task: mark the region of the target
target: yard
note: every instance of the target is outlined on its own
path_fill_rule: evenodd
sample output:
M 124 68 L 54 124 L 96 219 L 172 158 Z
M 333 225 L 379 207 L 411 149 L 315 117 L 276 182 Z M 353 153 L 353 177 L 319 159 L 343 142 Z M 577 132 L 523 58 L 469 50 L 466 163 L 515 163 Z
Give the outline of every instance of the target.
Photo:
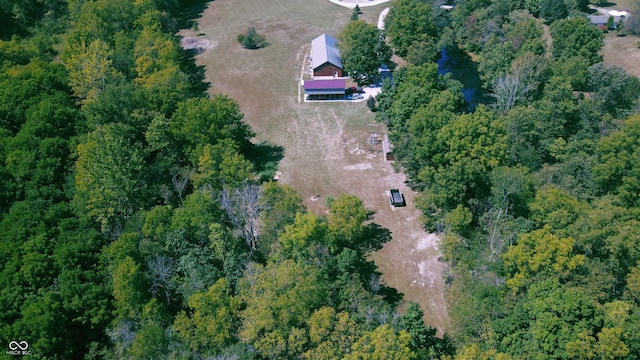
M 393 240 L 371 256 L 383 274 L 382 281 L 403 293 L 406 301 L 418 301 L 425 312 L 426 324 L 438 328 L 442 332 L 446 330 L 449 322 L 444 297 L 444 284 L 441 276 L 444 264 L 437 261 L 436 237 L 423 231 L 419 219 L 420 214 L 413 204 L 414 193 L 404 184 L 405 176 L 394 172 L 391 164 L 383 161 L 381 145 L 373 146 L 366 143 L 370 132 L 385 132 L 383 125 L 377 124 L 364 103 L 308 103 L 298 101 L 298 87 L 304 58 L 310 41 L 324 32 L 336 37 L 350 17 L 352 11 L 324 0 L 270 0 L 267 4 L 257 0 L 217 0 L 209 3 L 198 21 L 198 30 L 202 38 L 210 41 L 211 46 L 196 57 L 198 65 L 205 66 L 207 79 L 211 84 L 211 93 L 223 93 L 238 101 L 247 121 L 256 133 L 256 141 L 266 141 L 285 148 L 284 158 L 279 165 L 281 182 L 292 186 L 305 200 L 310 209 L 318 213 L 326 212 L 325 199 L 329 196 L 336 197 L 344 193 L 354 194 L 363 200 L 367 209 L 375 212 L 373 221 L 392 231 Z M 244 50 L 236 41 L 237 35 L 244 32 L 250 25 L 270 43 L 266 48 L 258 50 Z M 388 4 L 363 8 L 360 18 L 375 25 L 381 12 Z M 392 188 L 400 189 L 407 200 L 407 207 L 391 208 L 387 192 Z M 182 35 L 195 36 L 192 30 L 184 30 Z
M 640 78 L 640 48 L 636 45 L 640 38 L 636 36 L 617 36 L 616 31 L 609 31 L 605 36 L 605 40 L 604 47 L 602 51 L 605 63 L 622 67 L 628 73 Z M 622 10 L 635 8 L 635 0 L 616 0 L 609 3 L 604 9 L 609 10 Z M 640 16 L 640 14 L 635 15 Z

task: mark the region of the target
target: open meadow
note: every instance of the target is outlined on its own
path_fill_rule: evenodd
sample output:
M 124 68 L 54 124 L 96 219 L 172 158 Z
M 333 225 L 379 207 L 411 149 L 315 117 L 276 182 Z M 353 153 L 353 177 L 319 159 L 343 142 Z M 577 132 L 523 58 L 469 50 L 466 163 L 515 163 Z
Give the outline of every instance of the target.
M 256 142 L 265 141 L 284 148 L 284 158 L 279 162 L 280 181 L 293 187 L 313 212 L 322 213 L 326 211 L 325 199 L 330 196 L 336 197 L 344 193 L 356 195 L 363 200 L 366 208 L 374 213 L 373 221 L 391 231 L 393 239 L 371 257 L 383 274 L 383 282 L 404 294 L 404 302 L 417 301 L 425 312 L 425 322 L 442 332 L 447 330 L 449 322 L 444 296 L 443 263 L 438 262 L 437 238 L 422 229 L 419 212 L 413 204 L 414 193 L 405 185 L 405 175 L 394 172 L 392 165 L 382 159 L 381 145 L 374 146 L 366 143 L 370 132 L 385 132 L 384 125 L 375 123 L 374 116 L 363 103 L 312 103 L 299 102 L 299 84 L 303 62 L 311 40 L 322 33 L 337 36 L 351 16 L 352 11 L 324 0 L 217 0 L 208 3 L 198 22 L 200 37 L 210 41 L 211 46 L 196 56 L 197 64 L 205 67 L 211 93 L 223 93 L 239 102 L 246 121 L 256 134 Z M 245 50 L 237 43 L 236 36 L 246 31 L 247 26 L 253 26 L 258 33 L 265 36 L 269 46 L 258 50 Z M 401 189 L 409 205 L 403 208 L 393 208 L 389 205 L 388 192 L 392 188 Z M 363 8 L 360 18 L 375 25 L 381 12 L 388 4 Z M 192 28 L 180 33 L 185 36 L 197 36 Z

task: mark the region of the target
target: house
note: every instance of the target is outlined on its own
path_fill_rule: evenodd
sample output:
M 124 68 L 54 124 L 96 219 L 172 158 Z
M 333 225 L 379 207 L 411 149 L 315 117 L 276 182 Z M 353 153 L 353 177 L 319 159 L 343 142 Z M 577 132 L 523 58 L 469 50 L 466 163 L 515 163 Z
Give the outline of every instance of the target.
M 338 79 L 330 78 L 331 79 L 322 78 L 321 79 L 305 80 L 303 85 L 305 94 L 309 100 L 314 100 L 343 98 L 345 94 L 345 78 Z
M 624 17 L 619 16 L 599 15 L 589 15 L 587 19 L 591 22 L 590 23 L 600 28 L 607 29 L 607 21 L 608 23 L 610 17 L 613 17 L 613 21 L 612 25 L 614 28 L 616 24 L 618 24 L 620 20 L 624 18 Z
M 339 78 L 338 77 L 343 77 L 342 62 L 336 39 L 326 34 L 323 34 L 312 40 L 311 45 L 311 64 L 313 71 L 313 76 L 317 77 L 321 76 L 326 77 L 326 76 Z

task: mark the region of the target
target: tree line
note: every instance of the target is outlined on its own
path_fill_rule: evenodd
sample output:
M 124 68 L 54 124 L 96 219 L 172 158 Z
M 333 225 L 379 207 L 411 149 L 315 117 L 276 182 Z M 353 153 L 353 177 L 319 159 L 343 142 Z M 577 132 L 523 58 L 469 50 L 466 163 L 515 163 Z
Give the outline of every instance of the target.
M 620 68 L 602 63 L 603 32 L 586 21 L 586 1 L 506 1 L 496 0 L 456 1 L 453 11 L 441 10 L 428 1 L 398 0 L 387 17 L 386 31 L 395 54 L 403 55 L 409 64 L 395 71 L 393 82 L 386 82 L 376 102 L 378 120 L 387 123 L 396 158 L 419 194 L 415 204 L 423 211 L 425 228 L 442 233 L 441 247 L 443 258 L 450 266 L 445 276 L 453 326 L 452 335 L 458 346 L 457 359 L 632 359 L 640 357 L 640 304 L 638 294 L 639 253 L 638 160 L 640 149 L 638 104 L 640 81 Z M 437 64 L 411 55 L 413 49 L 433 49 L 432 44 L 462 58 L 473 53 L 479 77 L 488 95 L 483 104 L 466 104 L 461 92 L 467 79 L 439 73 Z M 419 33 L 403 30 L 422 27 Z M 552 39 L 545 39 L 545 26 Z

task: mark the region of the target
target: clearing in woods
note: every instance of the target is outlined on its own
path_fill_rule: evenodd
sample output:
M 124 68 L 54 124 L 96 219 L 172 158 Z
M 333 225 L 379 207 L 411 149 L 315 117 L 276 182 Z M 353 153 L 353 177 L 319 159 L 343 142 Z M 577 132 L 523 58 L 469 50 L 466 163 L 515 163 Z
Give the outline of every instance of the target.
M 604 62 L 610 65 L 616 65 L 621 67 L 629 74 L 640 78 L 640 49 L 637 44 L 640 39 L 640 37 L 631 35 L 619 36 L 616 31 L 610 31 L 605 34 L 604 45 L 602 52 L 604 58 Z M 637 0 L 617 0 L 615 1 L 610 1 L 607 6 L 601 7 L 605 10 L 628 10 L 635 11 L 638 6 Z M 631 15 L 634 16 L 640 16 L 640 13 Z
M 384 125 L 375 123 L 373 114 L 368 111 L 364 102 L 356 103 L 335 102 L 331 103 L 298 102 L 298 89 L 302 64 L 312 39 L 324 32 L 336 37 L 349 20 L 352 11 L 324 0 L 217 0 L 207 4 L 198 23 L 199 38 L 209 41 L 210 46 L 196 57 L 197 65 L 205 66 L 207 79 L 211 84 L 211 93 L 223 93 L 238 101 L 248 123 L 256 133 L 256 141 L 266 141 L 284 148 L 285 154 L 279 165 L 280 182 L 291 185 L 305 200 L 307 206 L 318 214 L 326 211 L 325 199 L 329 196 L 336 197 L 346 193 L 355 195 L 363 200 L 366 208 L 375 213 L 373 221 L 390 230 L 393 239 L 369 257 L 376 263 L 385 283 L 404 293 L 404 302 L 417 301 L 425 312 L 425 322 L 444 333 L 449 325 L 442 275 L 444 264 L 438 261 L 437 238 L 421 229 L 420 213 L 413 204 L 414 193 L 406 186 L 404 174 L 394 172 L 391 164 L 382 160 L 381 145 L 373 146 L 366 142 L 371 132 L 385 132 Z M 243 50 L 236 39 L 250 25 L 270 43 L 265 49 Z M 400 189 L 407 200 L 407 207 L 391 208 L 387 192 L 392 188 Z M 364 8 L 360 19 L 376 25 L 380 13 L 388 4 Z M 180 35 L 195 37 L 193 30 L 183 30 Z

